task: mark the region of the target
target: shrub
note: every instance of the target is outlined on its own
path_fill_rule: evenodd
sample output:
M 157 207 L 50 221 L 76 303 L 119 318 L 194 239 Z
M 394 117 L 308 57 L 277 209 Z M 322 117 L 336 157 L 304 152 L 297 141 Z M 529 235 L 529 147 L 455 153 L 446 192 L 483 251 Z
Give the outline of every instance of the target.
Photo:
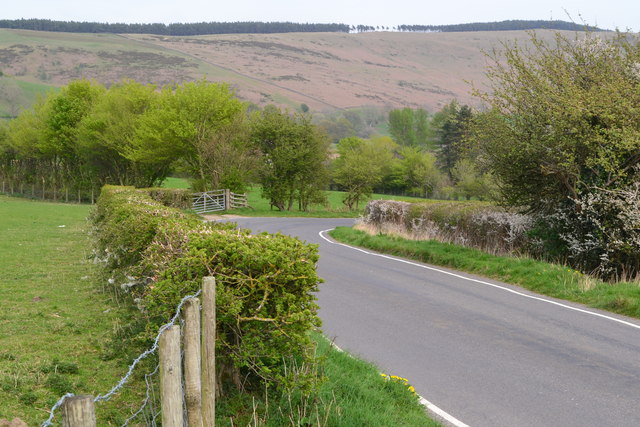
M 314 295 L 319 281 L 315 269 L 318 258 L 317 247 L 287 236 L 266 234 L 253 235 L 247 230 L 236 230 L 234 224 L 203 223 L 198 217 L 158 203 L 144 191 L 126 187 L 104 187 L 93 217 L 96 233 L 96 258 L 101 261 L 114 284 L 132 295 L 140 308 L 140 316 L 149 322 L 146 338 L 154 336 L 158 326 L 168 320 L 181 298 L 199 289 L 203 276 L 216 276 L 217 325 L 218 337 L 216 345 L 219 378 L 226 384 L 244 387 L 241 378 L 247 378 L 256 385 L 263 380 L 275 386 L 311 386 L 312 377 L 294 376 L 285 367 L 293 358 L 313 364 L 312 345 L 307 332 L 320 324 Z
M 143 190 L 145 190 L 153 200 L 159 202 L 165 206 L 178 208 L 179 209 L 190 209 L 192 206 L 192 192 L 187 189 L 154 188 L 148 188 Z
M 506 253 L 528 250 L 531 243 L 528 233 L 534 223 L 529 216 L 505 210 L 487 203 L 475 202 L 446 202 L 412 203 L 383 200 L 375 200 L 368 203 L 361 221 L 366 225 L 373 226 L 380 232 L 387 232 L 391 229 L 412 235 L 414 238 L 431 239 L 477 248 L 494 253 Z

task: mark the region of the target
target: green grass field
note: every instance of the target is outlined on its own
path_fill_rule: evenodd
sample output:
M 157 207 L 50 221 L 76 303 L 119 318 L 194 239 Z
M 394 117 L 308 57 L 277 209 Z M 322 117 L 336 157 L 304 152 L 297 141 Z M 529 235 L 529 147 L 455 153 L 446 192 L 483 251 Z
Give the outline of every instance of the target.
M 437 265 L 477 274 L 521 286 L 532 291 L 553 297 L 572 301 L 633 317 L 640 318 L 640 283 L 621 282 L 613 284 L 600 281 L 564 266 L 544 262 L 522 257 L 495 256 L 478 250 L 436 241 L 415 241 L 387 235 L 371 235 L 361 231 L 344 227 L 340 227 L 329 233 L 333 237 L 342 242 Z
M 326 191 L 327 199 L 327 205 L 312 205 L 308 211 L 299 211 L 296 204 L 291 211 L 280 211 L 275 208 L 271 209 L 269 201 L 261 196 L 261 191 L 260 187 L 256 185 L 251 187 L 247 193 L 248 198 L 249 208 L 234 209 L 219 213 L 245 216 L 260 217 L 303 217 L 348 218 L 357 217 L 361 215 L 368 200 L 381 199 L 420 202 L 426 202 L 430 200 L 426 199 L 378 194 L 373 194 L 369 199 L 365 200 L 359 205 L 359 209 L 350 211 L 346 207 L 342 202 L 345 193 L 338 191 Z M 189 188 L 189 180 L 182 178 L 169 177 L 164 181 L 162 186 L 166 188 Z
M 0 291 L 0 419 L 20 418 L 29 425 L 37 425 L 46 419 L 48 409 L 66 392 L 96 395 L 106 393 L 126 371 L 126 365 L 122 360 L 106 358 L 106 346 L 125 314 L 109 295 L 102 292 L 96 282 L 89 251 L 89 241 L 86 218 L 90 208 L 85 205 L 67 205 L 37 202 L 0 196 Z M 102 406 L 98 415 L 101 423 L 107 423 L 134 408 L 133 402 L 141 401 L 141 390 L 128 390 Z
M 125 373 L 130 361 L 141 350 L 124 347 L 123 342 L 114 347 L 114 337 L 122 336 L 132 312 L 114 293 L 103 288 L 91 259 L 87 217 L 91 206 L 40 202 L 0 196 L 0 288 L 0 419 L 20 418 L 29 425 L 38 425 L 48 418 L 48 409 L 65 393 L 101 395 L 109 391 Z M 316 414 L 322 414 L 320 425 L 343 426 L 364 425 L 381 427 L 390 425 L 425 426 L 437 425 L 430 420 L 406 385 L 393 381 L 383 381 L 375 367 L 334 350 L 320 334 L 314 334 L 319 353 L 325 361 L 318 372 L 327 378 L 318 392 L 309 398 L 298 394 L 271 396 L 267 405 L 258 395 L 256 415 L 266 425 L 290 425 L 290 417 L 301 420 L 302 425 L 316 425 Z M 123 390 L 108 402 L 95 404 L 99 425 L 119 425 L 140 407 L 146 389 L 141 375 L 154 369 L 155 359 L 150 357 Z M 218 425 L 229 425 L 232 416 L 236 425 L 250 423 L 253 416 L 253 399 L 249 394 L 238 398 L 219 399 L 217 409 Z

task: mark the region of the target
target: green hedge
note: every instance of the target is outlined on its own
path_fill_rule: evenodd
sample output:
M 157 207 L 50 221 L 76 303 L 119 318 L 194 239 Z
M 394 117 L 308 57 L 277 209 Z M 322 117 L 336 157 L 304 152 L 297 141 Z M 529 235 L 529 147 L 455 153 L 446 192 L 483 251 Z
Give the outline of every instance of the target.
M 166 206 L 175 207 L 181 209 L 190 209 L 192 206 L 193 194 L 191 190 L 187 189 L 159 188 L 147 188 L 143 190 L 146 191 L 152 199 L 161 203 Z
M 315 269 L 318 258 L 317 247 L 288 236 L 265 234 L 253 235 L 247 230 L 237 230 L 234 224 L 203 223 L 199 217 L 162 204 L 152 199 L 147 190 L 106 186 L 102 191 L 92 218 L 96 235 L 96 259 L 102 263 L 111 283 L 130 294 L 140 307 L 140 315 L 148 322 L 147 337 L 151 336 L 158 326 L 168 320 L 182 297 L 197 291 L 204 276 L 216 276 L 217 324 L 218 339 L 216 345 L 219 378 L 223 385 L 241 387 L 264 381 L 277 386 L 308 386 L 313 379 L 290 367 L 301 362 L 313 362 L 312 345 L 307 332 L 320 325 L 315 295 L 319 281 Z

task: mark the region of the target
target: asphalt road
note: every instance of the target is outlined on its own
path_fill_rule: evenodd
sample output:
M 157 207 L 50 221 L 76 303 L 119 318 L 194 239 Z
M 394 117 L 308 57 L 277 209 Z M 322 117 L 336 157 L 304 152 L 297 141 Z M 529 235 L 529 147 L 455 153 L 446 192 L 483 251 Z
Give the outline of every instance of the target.
M 419 394 L 469 426 L 563 426 L 640 426 L 640 321 L 537 295 L 506 284 L 458 272 L 459 277 L 424 268 L 425 264 L 409 264 L 369 254 L 325 241 L 317 233 L 341 225 L 350 225 L 353 220 L 296 218 L 243 218 L 234 221 L 255 231 L 283 232 L 320 245 L 319 273 L 325 280 L 318 295 L 324 333 L 343 349 L 375 363 L 386 373 L 408 378 Z

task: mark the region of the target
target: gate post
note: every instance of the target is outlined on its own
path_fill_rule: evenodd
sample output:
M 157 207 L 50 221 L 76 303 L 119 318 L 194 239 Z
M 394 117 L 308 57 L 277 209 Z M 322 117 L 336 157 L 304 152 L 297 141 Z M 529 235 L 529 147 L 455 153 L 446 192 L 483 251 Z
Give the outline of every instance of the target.
M 231 209 L 231 205 L 230 201 L 231 201 L 230 193 L 230 189 L 225 189 L 224 192 L 224 201 L 225 207 L 224 205 L 225 210 L 227 210 Z

